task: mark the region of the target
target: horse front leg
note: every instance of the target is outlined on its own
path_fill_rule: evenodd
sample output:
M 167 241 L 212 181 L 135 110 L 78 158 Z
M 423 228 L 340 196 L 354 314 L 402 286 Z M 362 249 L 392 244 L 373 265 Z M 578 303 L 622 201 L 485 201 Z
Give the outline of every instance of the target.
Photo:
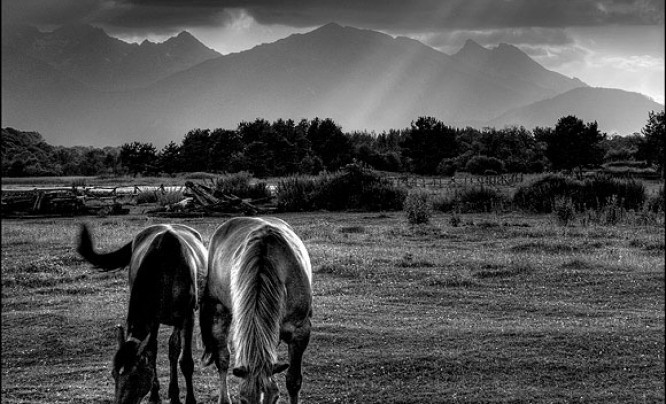
M 181 370 L 185 378 L 186 386 L 186 404 L 196 404 L 194 393 L 193 382 L 192 380 L 194 371 L 194 363 L 192 355 L 192 345 L 194 321 L 194 312 L 192 311 L 191 316 L 185 320 L 184 326 L 181 332 L 183 341 L 182 350 L 179 362 Z
M 174 326 L 169 341 L 169 360 L 170 368 L 169 397 L 171 404 L 180 404 L 179 396 L 178 375 L 177 370 L 178 362 L 181 352 L 181 328 Z
M 289 396 L 290 404 L 298 404 L 299 400 L 299 395 L 302 385 L 302 363 L 303 355 L 309 343 L 311 324 L 309 318 L 304 325 L 294 331 L 292 339 L 288 342 L 289 365 L 286 376 L 286 385 Z

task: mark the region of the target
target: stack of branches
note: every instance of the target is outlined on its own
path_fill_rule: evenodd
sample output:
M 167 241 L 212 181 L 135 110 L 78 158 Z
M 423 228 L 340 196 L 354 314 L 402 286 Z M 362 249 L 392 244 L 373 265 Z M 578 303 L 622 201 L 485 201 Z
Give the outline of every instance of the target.
M 248 201 L 231 194 L 220 194 L 210 187 L 205 185 L 187 181 L 185 184 L 186 188 L 184 195 L 186 198 L 178 202 L 166 205 L 160 209 L 149 212 L 156 213 L 160 216 L 177 217 L 227 216 L 230 214 L 237 214 L 254 215 L 260 213 L 266 213 L 267 209 L 256 206 L 253 202 L 265 202 L 262 200 L 252 201 Z

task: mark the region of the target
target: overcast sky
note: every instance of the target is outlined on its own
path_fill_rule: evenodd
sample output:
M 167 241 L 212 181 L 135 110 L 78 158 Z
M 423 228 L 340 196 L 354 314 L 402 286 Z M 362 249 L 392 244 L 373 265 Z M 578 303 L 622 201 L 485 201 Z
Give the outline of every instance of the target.
M 664 0 L 334 0 L 98 0 L 2 0 L 2 23 L 21 22 L 37 25 L 44 29 L 52 29 L 62 24 L 77 22 L 89 23 L 104 28 L 109 34 L 128 41 L 154 40 L 161 41 L 183 30 L 189 31 L 208 46 L 224 54 L 240 51 L 296 33 L 306 32 L 330 22 L 411 37 L 449 54 L 455 53 L 469 37 L 488 48 L 504 42 L 516 45 L 546 67 L 571 77 L 577 77 L 593 86 L 617 88 L 643 93 L 662 103 L 664 98 Z

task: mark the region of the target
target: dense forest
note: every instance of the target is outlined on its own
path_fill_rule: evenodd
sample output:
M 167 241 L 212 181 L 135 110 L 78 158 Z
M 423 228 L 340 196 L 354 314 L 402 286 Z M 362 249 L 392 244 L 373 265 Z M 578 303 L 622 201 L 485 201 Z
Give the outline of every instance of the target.
M 530 131 L 523 127 L 487 128 L 454 128 L 432 117 L 418 117 L 409 128 L 379 133 L 358 132 L 346 133 L 332 119 L 289 120 L 241 122 L 235 130 L 221 129 L 193 129 L 187 133 L 179 144 L 173 141 L 160 150 L 150 143 L 132 142 L 116 147 L 66 147 L 49 145 L 37 132 L 23 132 L 13 128 L 3 128 L 1 141 L 2 177 L 34 176 L 115 175 L 133 174 L 154 175 L 184 172 L 232 172 L 249 171 L 257 177 L 284 176 L 294 174 L 316 174 L 323 171 L 334 171 L 351 162 L 361 163 L 381 171 L 450 176 L 459 170 L 481 175 L 510 172 L 532 173 L 553 170 L 574 170 L 598 166 L 604 163 L 642 161 L 647 165 L 655 165 L 663 173 L 665 133 L 664 111 L 650 112 L 644 129 L 629 136 L 608 136 L 598 130 L 596 122 L 586 123 L 574 116 L 560 117 L 555 127 L 537 127 Z

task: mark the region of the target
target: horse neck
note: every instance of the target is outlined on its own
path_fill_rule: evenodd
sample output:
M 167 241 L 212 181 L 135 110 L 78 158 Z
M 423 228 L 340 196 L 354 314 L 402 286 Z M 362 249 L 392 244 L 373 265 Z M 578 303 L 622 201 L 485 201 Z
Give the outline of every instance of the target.
M 231 278 L 232 293 L 233 329 L 232 337 L 236 354 L 236 365 L 244 365 L 258 372 L 263 371 L 277 361 L 277 346 L 279 342 L 279 331 L 281 316 L 284 309 L 284 285 L 280 273 L 282 264 L 279 258 L 280 254 L 272 254 L 273 250 L 281 246 L 272 239 L 276 235 L 270 232 L 257 234 L 249 238 L 244 251 L 239 260 L 233 267 Z

